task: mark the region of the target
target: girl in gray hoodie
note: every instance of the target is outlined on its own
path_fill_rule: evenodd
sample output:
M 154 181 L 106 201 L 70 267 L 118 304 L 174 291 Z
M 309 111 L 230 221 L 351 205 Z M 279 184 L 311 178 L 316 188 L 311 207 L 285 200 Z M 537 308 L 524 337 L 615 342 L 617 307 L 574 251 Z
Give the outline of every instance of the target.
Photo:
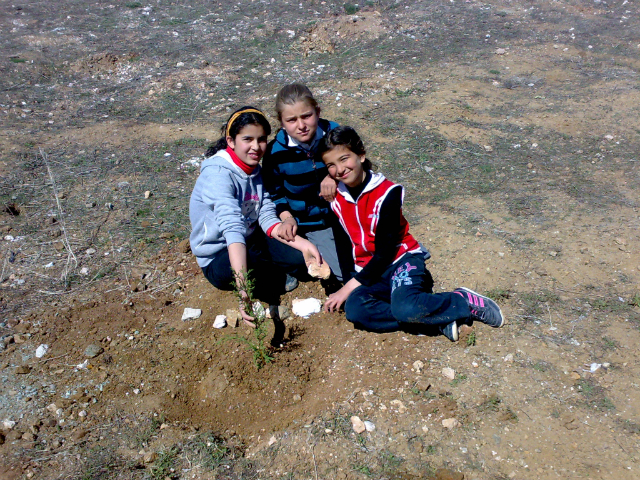
M 223 137 L 209 149 L 191 196 L 189 213 L 192 227 L 190 238 L 191 247 L 206 278 L 217 288 L 227 290 L 238 288 L 242 297 L 247 298 L 242 279 L 250 268 L 256 285 L 256 295 L 271 303 L 276 303 L 275 297 L 280 295 L 278 284 L 284 286 L 284 270 L 278 267 L 292 264 L 288 256 L 299 254 L 294 250 L 300 250 L 308 264 L 312 262 L 322 263 L 321 255 L 312 243 L 298 236 L 292 242 L 281 238 L 281 222 L 276 213 L 275 207 L 263 186 L 259 163 L 266 150 L 268 136 L 271 132 L 270 125 L 262 112 L 252 107 L 243 107 L 232 114 L 223 129 Z M 253 318 L 246 312 L 244 302 L 240 308 L 244 321 L 251 326 Z M 279 276 L 283 282 L 276 281 Z

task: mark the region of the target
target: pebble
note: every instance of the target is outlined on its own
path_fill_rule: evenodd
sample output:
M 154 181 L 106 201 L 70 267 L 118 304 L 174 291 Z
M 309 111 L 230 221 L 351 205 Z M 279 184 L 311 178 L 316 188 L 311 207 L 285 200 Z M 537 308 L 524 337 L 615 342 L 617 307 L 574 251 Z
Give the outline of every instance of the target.
M 364 421 L 364 426 L 365 424 L 366 431 L 371 432 L 375 430 L 375 425 L 373 422 L 366 420 L 368 421 Z
M 285 320 L 291 317 L 291 313 L 288 307 L 281 305 L 276 306 L 272 304 L 266 312 L 266 318 L 277 318 L 281 320 Z
M 146 464 L 154 463 L 157 458 L 157 454 L 154 452 L 145 452 L 143 456 L 143 462 Z
M 504 362 L 513 362 L 514 359 L 513 354 L 508 354 L 503 358 Z
M 506 50 L 503 48 L 498 48 L 495 50 L 495 54 L 499 55 L 503 55 L 506 54 Z
M 89 358 L 94 358 L 104 352 L 104 349 L 100 346 L 95 344 L 91 344 L 86 347 L 86 348 L 84 352 L 84 355 Z
M 8 419 L 4 419 L 2 423 L 4 431 L 5 430 L 11 430 L 16 424 L 16 422 Z
M 317 278 L 324 279 L 328 279 L 331 273 L 329 265 L 325 262 L 320 265 L 314 262 L 308 266 L 308 272 L 310 276 Z
M 184 309 L 182 317 L 182 321 L 188 321 L 186 320 L 196 319 L 200 317 L 202 313 L 201 309 L 190 308 L 188 307 Z
M 227 324 L 227 317 L 224 315 L 217 315 L 214 321 L 213 326 L 213 327 L 217 329 L 221 329 L 225 327 Z
M 362 433 L 366 431 L 366 427 L 363 421 L 357 416 L 352 416 L 350 419 L 354 432 L 358 434 Z
M 413 369 L 419 374 L 424 367 L 424 363 L 422 361 L 418 360 L 416 360 L 413 364 Z
M 443 419 L 442 422 L 443 427 L 447 428 L 448 429 L 452 429 L 458 426 L 459 426 L 459 422 L 457 419 L 453 418 L 449 418 L 447 419 Z
M 15 373 L 18 374 L 22 375 L 25 374 L 29 374 L 31 371 L 31 367 L 30 367 L 26 365 L 21 365 L 16 368 Z
M 226 314 L 227 323 L 230 327 L 235 328 L 237 327 L 240 319 L 241 319 L 241 315 L 239 311 L 237 310 L 227 309 Z
M 72 433 L 71 438 L 73 441 L 77 442 L 86 436 L 88 432 L 86 430 L 82 428 L 78 428 Z
M 407 409 L 403 402 L 397 399 L 393 399 L 395 400 L 391 400 L 390 404 L 398 409 L 398 413 L 402 414 L 406 412 L 408 410 Z
M 90 248 L 85 251 L 85 253 L 88 255 L 92 255 L 96 253 L 96 249 L 92 248 Z
M 297 403 L 298 402 L 300 402 L 302 398 L 301 395 L 297 394 L 294 394 L 293 397 L 293 401 Z
M 38 358 L 41 358 L 45 356 L 48 351 L 49 347 L 47 344 L 42 344 L 36 348 L 35 356 Z
M 447 378 L 452 380 L 455 379 L 455 373 L 454 369 L 447 367 L 446 367 L 442 369 L 442 372 L 443 376 Z
M 152 194 L 151 191 L 145 191 L 144 193 L 144 197 L 145 199 L 149 199 L 150 198 Z
M 493 147 L 489 145 L 484 145 L 484 150 L 487 152 L 491 152 L 493 151 Z

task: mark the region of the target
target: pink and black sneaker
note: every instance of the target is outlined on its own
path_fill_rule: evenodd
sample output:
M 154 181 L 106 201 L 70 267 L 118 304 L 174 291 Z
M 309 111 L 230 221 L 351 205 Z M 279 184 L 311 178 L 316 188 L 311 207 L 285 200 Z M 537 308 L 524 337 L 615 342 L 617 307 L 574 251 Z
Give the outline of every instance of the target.
M 454 290 L 454 292 L 463 296 L 469 305 L 471 312 L 470 316 L 472 320 L 481 322 L 496 328 L 501 327 L 504 323 L 504 317 L 497 303 L 491 299 L 467 288 L 462 287 Z

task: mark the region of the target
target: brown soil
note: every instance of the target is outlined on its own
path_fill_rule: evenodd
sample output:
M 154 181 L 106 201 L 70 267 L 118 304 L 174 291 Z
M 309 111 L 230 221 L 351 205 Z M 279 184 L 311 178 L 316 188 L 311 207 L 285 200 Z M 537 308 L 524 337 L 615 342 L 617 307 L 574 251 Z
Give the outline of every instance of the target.
M 187 4 L 94 4 L 83 2 L 3 4 L 0 91 L 0 422 L 0 479 L 214 478 L 445 479 L 635 478 L 639 476 L 640 403 L 637 398 L 640 297 L 638 131 L 640 25 L 632 2 L 442 2 L 378 1 L 360 5 L 355 15 L 344 12 L 353 6 L 315 1 L 300 4 L 241 2 L 237 8 L 196 0 Z M 406 187 L 405 211 L 414 233 L 434 255 L 428 264 L 440 291 L 464 285 L 497 298 L 508 320 L 501 330 L 475 324 L 464 328 L 459 342 L 451 343 L 436 332 L 375 334 L 354 330 L 341 313 L 287 318 L 284 339 L 271 351 L 273 361 L 258 369 L 244 340 L 253 341 L 248 327 L 213 329 L 214 317 L 236 307 L 233 293 L 217 291 L 206 282 L 188 249 L 188 199 L 202 154 L 233 107 L 253 103 L 271 113 L 274 92 L 289 81 L 306 81 L 317 95 L 325 117 L 354 126 L 363 134 L 370 158 L 383 173 Z M 294 298 L 326 298 L 319 284 L 308 282 L 281 299 L 288 308 Z M 376 429 L 356 435 L 350 421 L 354 415 L 373 424 Z M 203 309 L 200 319 L 181 321 L 185 307 Z M 84 355 L 89 344 L 104 350 L 93 358 Z M 42 343 L 50 348 L 41 359 L 34 355 Z

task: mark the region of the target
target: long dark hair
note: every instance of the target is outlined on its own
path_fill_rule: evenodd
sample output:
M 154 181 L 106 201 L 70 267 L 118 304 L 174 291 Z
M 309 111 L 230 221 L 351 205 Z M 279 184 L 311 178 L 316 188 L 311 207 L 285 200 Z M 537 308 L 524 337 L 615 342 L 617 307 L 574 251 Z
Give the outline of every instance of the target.
M 338 126 L 327 133 L 320 142 L 315 157 L 317 161 L 322 161 L 323 154 L 339 146 L 345 147 L 357 155 L 365 155 L 366 151 L 363 143 L 360 137 L 352 127 L 348 126 Z M 373 166 L 369 159 L 365 159 L 362 166 L 365 171 L 371 171 Z
M 222 137 L 209 147 L 204 155 L 208 158 L 212 156 L 219 151 L 227 148 L 228 146 L 226 139 L 227 136 L 236 137 L 245 126 L 250 125 L 262 126 L 267 136 L 271 135 L 271 126 L 263 113 L 257 108 L 250 106 L 243 106 L 231 115 L 221 130 Z

